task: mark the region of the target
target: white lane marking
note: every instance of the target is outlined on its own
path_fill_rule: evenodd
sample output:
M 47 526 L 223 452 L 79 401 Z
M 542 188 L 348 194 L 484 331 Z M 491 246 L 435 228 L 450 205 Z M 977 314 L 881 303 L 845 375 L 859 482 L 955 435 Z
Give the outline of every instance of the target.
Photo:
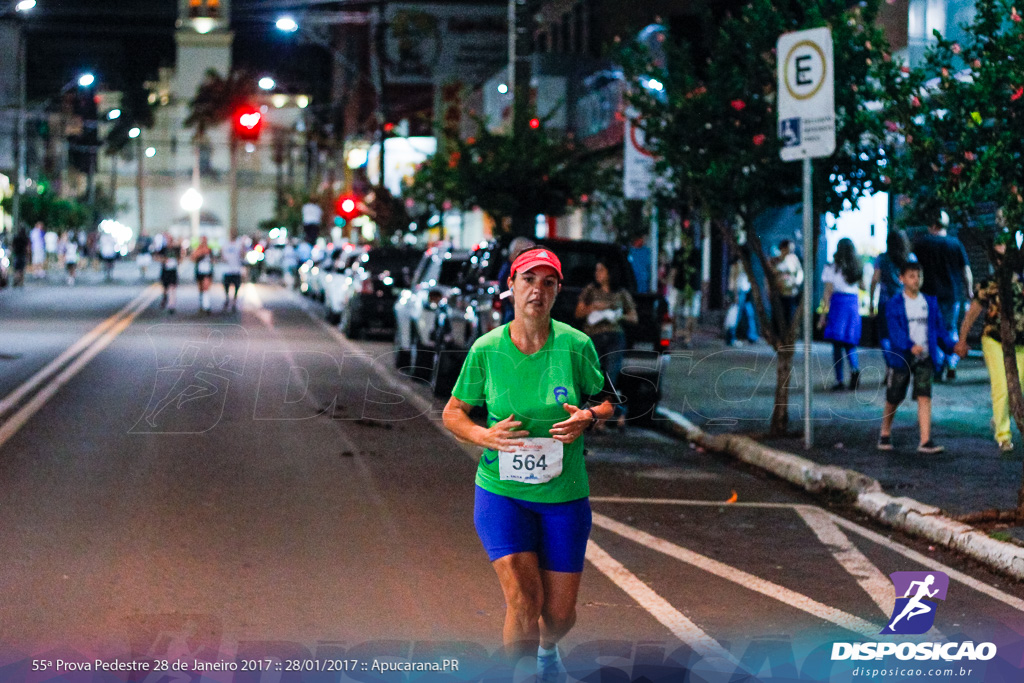
M 810 506 L 800 505 L 795 508 L 796 511 L 844 569 L 855 578 L 857 582 L 875 603 L 887 618 L 892 614 L 895 603 L 895 592 L 890 581 L 862 552 L 853 545 L 849 539 L 830 518 L 824 510 Z
M 806 596 L 700 554 L 616 521 L 598 513 L 593 513 L 593 524 L 618 534 L 650 549 L 657 551 L 783 603 L 851 631 L 874 639 L 883 628 L 858 617 L 816 601 Z
M 1019 611 L 1024 611 L 1024 601 L 954 569 L 934 559 L 921 554 L 849 520 L 830 512 L 825 513 L 839 526 L 852 531 L 874 542 L 932 569 L 944 572 L 952 578 Z M 758 508 L 793 508 L 806 507 L 817 510 L 821 508 L 802 504 L 758 503 L 754 502 L 726 504 L 716 501 L 606 497 L 590 497 L 591 502 L 612 503 L 623 503 L 713 507 L 734 506 Z
M 9 439 L 64 386 L 82 370 L 92 359 L 102 351 L 133 322 L 135 318 L 159 296 L 157 289 L 149 290 L 147 296 L 135 306 L 134 310 L 120 320 L 46 385 L 29 401 L 0 426 L 0 447 L 6 444 Z
M 838 525 L 854 532 L 874 542 L 932 569 L 944 572 L 950 577 L 976 590 L 1019 611 L 1024 612 L 1024 601 L 943 564 L 936 560 L 899 544 L 883 536 L 832 513 L 826 513 L 831 516 L 834 522 Z
M 54 374 L 66 363 L 92 343 L 136 305 L 146 297 L 150 289 L 157 285 L 150 285 L 135 298 L 118 311 L 99 324 L 23 383 L 10 394 L 0 401 L 0 418 L 12 409 L 28 394 Z
M 637 577 L 594 542 L 589 540 L 586 551 L 586 559 L 663 625 L 677 638 L 703 657 L 724 659 L 733 664 L 737 663 L 733 656 L 714 639 Z
M 435 420 L 432 414 L 439 411 L 431 400 L 423 397 L 410 382 L 394 376 L 382 367 L 375 357 L 367 353 L 347 338 L 337 329 L 312 312 L 305 301 L 299 299 L 300 307 L 313 321 L 324 328 L 328 333 L 344 350 L 346 359 L 353 358 L 368 365 L 376 377 L 384 383 L 387 389 L 393 390 L 407 401 L 419 412 L 415 417 L 423 417 L 467 454 L 474 462 L 478 461 L 482 451 L 480 447 L 458 441 L 452 433 L 445 428 L 440 420 Z

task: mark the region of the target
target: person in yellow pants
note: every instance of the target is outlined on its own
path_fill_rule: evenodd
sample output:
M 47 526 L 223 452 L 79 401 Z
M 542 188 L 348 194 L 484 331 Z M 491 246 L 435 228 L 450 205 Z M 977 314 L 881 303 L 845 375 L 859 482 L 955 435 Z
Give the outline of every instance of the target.
M 1007 382 L 1001 338 L 1001 303 L 999 295 L 997 276 L 993 275 L 976 286 L 975 295 L 961 325 L 960 339 L 953 352 L 964 358 L 968 352 L 967 334 L 979 316 L 984 312 L 984 329 L 981 342 L 983 354 L 990 378 L 995 438 L 1001 452 L 1010 453 L 1014 448 L 1011 433 Z M 1020 379 L 1024 384 L 1024 285 L 1018 275 L 1014 273 L 1012 308 L 1016 355 Z M 1006 245 L 1015 238 L 1015 233 L 1005 229 L 996 234 L 992 245 L 993 259 L 997 269 L 1006 251 Z

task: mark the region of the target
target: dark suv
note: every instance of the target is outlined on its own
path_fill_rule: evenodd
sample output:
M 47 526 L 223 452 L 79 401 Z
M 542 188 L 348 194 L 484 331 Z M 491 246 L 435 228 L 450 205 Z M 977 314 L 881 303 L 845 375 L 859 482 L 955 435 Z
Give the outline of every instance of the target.
M 393 334 L 395 325 L 394 305 L 402 290 L 408 286 L 411 276 L 423 253 L 422 249 L 386 246 L 374 248 L 359 256 L 349 269 L 351 279 L 349 296 L 341 313 L 341 329 L 348 338 L 360 338 L 370 331 L 384 334 Z
M 563 286 L 552 311 L 552 318 L 577 327 L 583 326 L 575 317 L 576 306 L 582 289 L 593 281 L 596 264 L 599 260 L 615 265 L 624 278 L 623 284 L 636 302 L 639 324 L 625 326 L 627 349 L 618 388 L 629 400 L 631 418 L 650 418 L 660 397 L 660 379 L 664 361 L 662 353 L 667 350 L 672 335 L 672 325 L 664 299 L 656 293 L 638 294 L 633 270 L 626 249 L 618 245 L 598 242 L 555 240 L 536 240 L 537 244 L 553 251 L 560 258 L 564 278 Z M 431 385 L 436 395 L 447 395 L 453 387 L 466 353 L 477 338 L 502 324 L 502 306 L 498 276 L 507 258 L 508 241 L 492 241 L 481 244 L 473 251 L 460 279 L 459 285 L 439 306 L 435 333 L 437 354 L 431 373 Z

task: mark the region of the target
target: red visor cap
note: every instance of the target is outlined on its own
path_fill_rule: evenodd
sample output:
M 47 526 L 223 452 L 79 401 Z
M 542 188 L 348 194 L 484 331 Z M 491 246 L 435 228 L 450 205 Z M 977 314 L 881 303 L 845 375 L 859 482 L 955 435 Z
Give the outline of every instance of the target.
M 524 252 L 518 257 L 514 261 L 511 267 L 511 271 L 510 276 L 514 276 L 518 272 L 525 272 L 539 266 L 548 266 L 554 269 L 558 276 L 559 280 L 563 279 L 560 260 L 553 252 L 543 249 L 532 249 Z

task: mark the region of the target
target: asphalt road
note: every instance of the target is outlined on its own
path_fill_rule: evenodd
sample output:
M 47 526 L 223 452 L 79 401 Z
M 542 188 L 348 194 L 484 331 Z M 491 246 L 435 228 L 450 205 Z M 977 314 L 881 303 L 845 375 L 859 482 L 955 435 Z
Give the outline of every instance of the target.
M 274 284 L 245 285 L 240 313 L 198 316 L 193 287 L 183 285 L 177 315 L 161 312 L 156 291 L 126 275 L 119 283 L 64 287 L 54 283 L 0 291 L 0 402 L 0 463 L 0 680 L 50 680 L 57 660 L 186 661 L 188 671 L 124 675 L 113 680 L 201 680 L 195 662 L 269 662 L 265 671 L 207 674 L 204 680 L 429 680 L 424 674 L 380 673 L 366 663 L 461 660 L 460 674 L 437 674 L 436 680 L 479 679 L 496 661 L 505 604 L 472 525 L 474 450 L 457 444 L 440 426 L 440 406 L 419 382 L 394 370 L 388 340 L 352 342 L 322 322 L 320 307 Z M 765 475 L 697 450 L 655 431 L 633 429 L 586 438 L 595 523 L 580 595 L 579 622 L 562 645 L 570 680 L 585 679 L 600 667 L 606 680 L 679 680 L 685 668 L 726 670 L 705 680 L 727 680 L 736 669 L 777 681 L 801 671 L 812 680 L 849 680 L 854 662 L 828 662 L 833 642 L 880 641 L 896 596 L 888 575 L 895 571 L 942 571 L 951 577 L 949 592 L 938 606 L 934 630 L 917 639 L 994 642 L 1000 653 L 992 662 L 942 664 L 975 672 L 930 680 L 1000 680 L 979 672 L 981 667 L 1019 667 L 1024 642 L 1024 588 L 966 561 L 857 519 Z M 298 674 L 288 662 L 309 666 L 353 669 Z

